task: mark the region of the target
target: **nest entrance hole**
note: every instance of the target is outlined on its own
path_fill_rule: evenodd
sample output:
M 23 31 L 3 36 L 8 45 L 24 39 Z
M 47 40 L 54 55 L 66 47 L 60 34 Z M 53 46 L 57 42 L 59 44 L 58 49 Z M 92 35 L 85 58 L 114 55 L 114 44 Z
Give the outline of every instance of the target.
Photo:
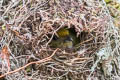
M 75 27 L 68 28 L 67 26 L 60 28 L 57 32 L 56 30 L 56 34 L 54 34 L 54 35 L 49 45 L 50 45 L 51 48 L 59 48 L 67 50 L 72 50 L 72 51 L 76 50 L 76 45 L 78 49 L 78 45 L 79 46 L 81 42 L 85 41 L 87 38 L 88 35 L 89 37 L 89 33 L 86 31 L 79 32 L 81 33 L 77 36 L 77 30 L 76 32 Z M 62 38 L 61 36 L 62 33 Z

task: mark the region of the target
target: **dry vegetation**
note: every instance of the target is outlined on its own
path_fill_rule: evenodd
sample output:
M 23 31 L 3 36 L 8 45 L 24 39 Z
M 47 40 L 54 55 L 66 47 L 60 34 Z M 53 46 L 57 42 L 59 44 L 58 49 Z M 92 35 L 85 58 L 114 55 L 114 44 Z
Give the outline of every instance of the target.
M 0 74 L 0 78 L 4 80 L 106 80 L 119 80 L 120 70 L 120 61 L 119 46 L 120 46 L 119 39 L 120 41 L 119 35 L 118 28 L 114 26 L 110 13 L 106 6 L 105 0 L 1 0 L 0 3 Z M 69 52 L 65 50 L 57 48 L 55 49 L 51 48 L 49 45 L 53 37 L 59 29 L 65 27 L 74 28 L 77 35 L 75 36 L 80 38 L 79 47 L 77 51 L 71 51 Z

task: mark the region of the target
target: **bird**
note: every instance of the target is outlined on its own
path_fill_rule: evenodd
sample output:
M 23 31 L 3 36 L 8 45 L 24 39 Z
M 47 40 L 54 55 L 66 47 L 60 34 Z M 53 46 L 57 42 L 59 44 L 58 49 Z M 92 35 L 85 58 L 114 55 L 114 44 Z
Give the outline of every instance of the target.
M 71 36 L 70 37 L 70 33 L 68 29 L 67 28 L 63 28 L 59 29 L 56 33 L 58 34 L 54 36 L 50 44 L 51 47 L 56 48 L 68 49 L 72 49 L 73 47 L 73 40 Z
M 56 48 L 68 49 L 67 48 L 69 49 L 73 47 L 73 43 L 71 39 L 68 37 L 66 38 L 60 38 L 56 40 L 52 40 L 50 44 L 52 46 L 50 47 Z
M 77 51 L 80 46 L 78 45 L 80 42 L 80 36 L 77 37 L 77 31 L 76 33 L 74 26 L 73 28 L 69 28 L 65 27 L 64 28 L 60 28 L 56 33 L 57 34 L 53 36 L 53 38 L 50 43 L 50 47 L 53 48 L 59 48 L 64 49 L 71 52 L 72 50 L 73 52 Z

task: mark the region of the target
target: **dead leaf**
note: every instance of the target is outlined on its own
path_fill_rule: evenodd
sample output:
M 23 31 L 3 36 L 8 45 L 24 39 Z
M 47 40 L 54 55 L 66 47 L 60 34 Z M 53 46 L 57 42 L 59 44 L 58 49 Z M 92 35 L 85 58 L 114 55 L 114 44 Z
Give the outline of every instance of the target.
M 1 51 L 0 56 L 1 59 L 3 64 L 8 68 L 8 72 L 10 69 L 10 59 L 9 61 L 10 54 L 8 50 L 8 47 L 6 46 L 4 46 Z

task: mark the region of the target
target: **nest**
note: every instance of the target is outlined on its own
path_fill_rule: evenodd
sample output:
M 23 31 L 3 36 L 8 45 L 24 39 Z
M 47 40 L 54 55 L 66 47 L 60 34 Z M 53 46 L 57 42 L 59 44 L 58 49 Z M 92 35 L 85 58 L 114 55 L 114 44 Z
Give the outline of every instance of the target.
M 1 29 L 3 33 L 0 36 L 7 38 L 4 44 L 4 40 L 1 44 L 2 47 L 7 45 L 9 48 L 9 52 L 11 52 L 12 56 L 12 58 L 10 62 L 11 64 L 11 70 L 15 70 L 19 67 L 23 66 L 32 62 L 36 62 L 22 69 L 22 71 L 17 72 L 8 76 L 8 79 L 13 76 L 16 75 L 15 79 L 19 78 L 20 74 L 22 77 L 26 76 L 28 77 L 26 78 L 48 80 L 46 79 L 55 80 L 86 80 L 90 74 L 92 79 L 96 79 L 95 78 L 99 79 L 99 77 L 103 77 L 102 73 L 101 68 L 94 68 L 94 71 L 91 76 L 91 69 L 97 59 L 96 54 L 97 50 L 98 51 L 106 45 L 108 38 L 109 37 L 106 37 L 110 19 L 108 15 L 106 15 L 106 10 L 102 2 L 86 0 L 55 0 L 31 1 L 26 1 L 22 8 L 19 0 L 17 5 L 11 7 L 11 9 L 6 13 L 11 13 L 5 15 L 9 16 L 13 16 L 9 18 L 8 23 L 5 23 L 6 29 L 5 31 Z M 65 50 L 58 48 L 51 48 L 49 44 L 58 30 L 65 27 L 69 29 L 73 29 L 75 32 L 77 38 L 79 38 L 79 44 L 78 42 L 79 48 L 75 51 L 71 51 L 69 52 Z M 54 53 L 50 60 L 46 61 L 44 61 L 41 63 L 37 63 L 37 61 L 43 60 L 48 57 L 52 55 Z M 3 68 L 2 73 L 6 72 L 5 68 L 4 70 Z M 9 4 L 11 3 L 7 3 L 5 4 Z

